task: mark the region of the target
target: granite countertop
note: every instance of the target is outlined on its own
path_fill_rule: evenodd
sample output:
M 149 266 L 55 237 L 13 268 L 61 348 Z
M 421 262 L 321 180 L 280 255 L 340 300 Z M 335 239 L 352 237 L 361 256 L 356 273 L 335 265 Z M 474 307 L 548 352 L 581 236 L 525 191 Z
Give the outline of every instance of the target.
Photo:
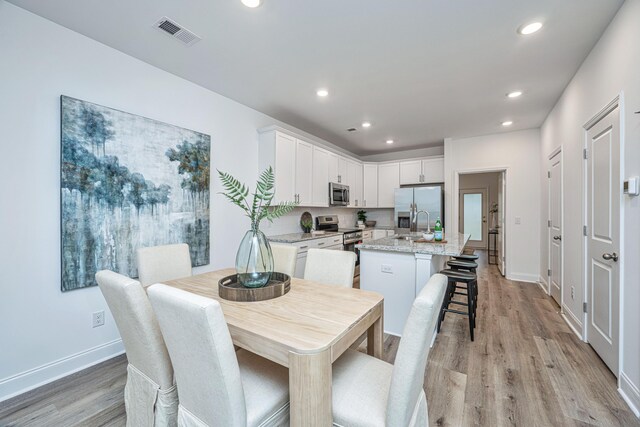
M 323 238 L 341 235 L 344 233 L 338 232 L 327 231 L 323 234 L 301 233 L 303 232 L 269 236 L 266 237 L 270 242 L 279 243 L 294 243 L 303 241 Z
M 470 234 L 459 234 L 455 236 L 445 235 L 447 243 L 439 243 L 435 242 L 423 243 L 416 243 L 412 241 L 401 239 L 397 239 L 393 237 L 385 237 L 355 246 L 361 250 L 373 250 L 399 252 L 452 256 L 456 256 L 460 254 L 470 237 Z M 416 237 L 416 239 L 421 238 L 421 233 L 412 233 L 411 235 Z

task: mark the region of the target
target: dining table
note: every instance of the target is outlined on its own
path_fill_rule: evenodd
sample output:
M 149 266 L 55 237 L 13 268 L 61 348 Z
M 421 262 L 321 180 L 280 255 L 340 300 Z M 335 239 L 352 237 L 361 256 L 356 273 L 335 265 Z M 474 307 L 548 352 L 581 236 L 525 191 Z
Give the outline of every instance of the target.
M 246 302 L 229 301 L 220 297 L 218 291 L 219 279 L 235 274 L 235 269 L 223 269 L 165 282 L 166 285 L 217 300 L 220 304 L 234 345 L 268 359 L 289 369 L 290 413 L 291 426 L 332 426 L 332 365 L 346 350 L 360 342 L 365 333 L 367 338 L 367 353 L 378 358 L 383 358 L 383 296 L 377 293 L 358 289 L 334 286 L 297 278 L 291 278 L 290 289 L 285 295 L 264 301 Z

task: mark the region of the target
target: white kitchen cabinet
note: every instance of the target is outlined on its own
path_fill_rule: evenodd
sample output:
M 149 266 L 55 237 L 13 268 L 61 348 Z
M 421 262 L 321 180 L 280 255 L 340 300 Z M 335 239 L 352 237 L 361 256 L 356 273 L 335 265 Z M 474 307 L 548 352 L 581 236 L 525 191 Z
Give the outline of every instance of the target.
M 330 153 L 323 149 L 313 146 L 312 189 L 312 198 L 311 202 L 313 206 L 324 207 L 328 206 L 329 162 Z
M 362 238 L 363 242 L 367 242 L 373 239 L 373 230 L 364 230 L 363 232 L 363 236 Z
M 444 182 L 444 157 L 434 157 L 432 158 L 404 161 L 400 162 L 400 184 L 403 185 L 430 183 L 439 183 Z
M 339 183 L 347 185 L 348 177 L 348 159 L 344 157 L 334 153 L 329 153 L 329 182 Z
M 295 180 L 295 200 L 302 206 L 312 206 L 313 179 L 313 147 L 310 143 L 297 139 L 296 142 Z
M 363 164 L 363 207 L 378 207 L 378 164 Z
M 399 179 L 399 163 L 394 162 L 392 163 L 384 163 L 378 165 L 378 207 L 383 208 L 394 208 L 395 189 L 399 188 L 400 184 Z
M 422 173 L 422 164 L 421 160 L 413 160 L 409 161 L 403 161 L 399 163 L 400 183 L 401 185 L 414 184 L 421 183 Z
M 349 161 L 347 164 L 347 176 L 346 185 L 348 185 L 350 190 L 350 201 L 349 206 L 354 207 L 359 207 L 363 206 L 362 202 L 363 177 L 363 173 L 362 164 L 357 162 Z
M 372 229 L 372 239 L 375 240 L 387 237 L 387 230 L 374 229 L 373 231 Z
M 334 250 L 343 250 L 343 235 L 334 235 L 316 239 L 311 239 L 289 244 L 298 247 L 298 253 L 296 261 L 296 267 L 294 277 L 303 279 L 308 250 L 312 248 L 316 248 Z
M 275 188 L 274 203 L 279 203 L 285 201 L 291 201 L 295 200 L 295 176 L 296 154 L 296 139 L 290 136 L 280 132 L 274 132 L 269 141 L 269 147 L 265 147 L 268 153 L 269 160 L 266 165 L 261 166 L 260 174 L 269 166 L 273 167 L 275 178 Z
M 444 157 L 433 157 L 435 158 L 424 159 L 421 161 L 422 165 L 422 173 L 423 183 L 440 183 L 444 182 Z

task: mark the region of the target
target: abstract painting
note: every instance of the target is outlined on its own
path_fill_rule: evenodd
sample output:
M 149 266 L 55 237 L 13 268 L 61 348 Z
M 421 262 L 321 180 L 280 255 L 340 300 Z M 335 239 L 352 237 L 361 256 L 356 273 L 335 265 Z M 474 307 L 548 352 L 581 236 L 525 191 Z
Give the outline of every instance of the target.
M 193 266 L 209 264 L 210 136 L 197 132 L 65 96 L 61 96 L 61 220 L 62 292 L 96 285 L 95 273 L 105 268 L 132 277 L 137 277 L 136 250 L 141 247 L 183 242 L 189 244 Z

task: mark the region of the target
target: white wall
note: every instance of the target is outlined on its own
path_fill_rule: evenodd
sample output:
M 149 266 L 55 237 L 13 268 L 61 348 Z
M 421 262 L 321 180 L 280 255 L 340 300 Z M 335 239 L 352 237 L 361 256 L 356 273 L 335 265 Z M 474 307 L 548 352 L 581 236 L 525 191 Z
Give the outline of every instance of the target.
M 458 233 L 458 223 L 452 219 L 458 218 L 458 173 L 467 172 L 478 172 L 494 170 L 506 170 L 507 185 L 505 222 L 507 279 L 537 282 L 539 275 L 540 212 L 539 208 L 540 194 L 539 178 L 540 170 L 539 152 L 540 148 L 540 132 L 536 129 L 461 139 L 445 138 L 445 198 L 447 233 Z M 514 224 L 517 216 L 520 220 L 520 224 Z
M 563 239 L 565 259 L 564 270 L 564 308 L 576 329 L 582 334 L 584 318 L 582 312 L 582 303 L 584 299 L 584 278 L 582 273 L 583 177 L 582 149 L 584 145 L 584 124 L 618 95 L 622 93 L 623 103 L 621 111 L 624 124 L 622 135 L 624 145 L 623 162 L 624 176 L 640 176 L 640 114 L 634 114 L 640 107 L 640 0 L 626 0 L 601 38 L 582 65 L 549 115 L 542 127 L 541 161 L 545 162 L 539 180 L 542 184 L 540 229 L 541 251 L 540 275 L 546 275 L 548 246 L 546 228 L 548 190 L 546 184 L 546 159 L 553 150 L 562 145 L 564 152 L 563 180 L 564 184 L 564 231 Z M 636 410 L 640 409 L 640 314 L 638 307 L 640 300 L 640 197 L 624 197 L 624 246 L 620 251 L 622 255 L 624 284 L 622 331 L 622 352 L 619 381 L 621 389 Z M 571 299 L 569 289 L 573 285 L 576 291 L 575 299 Z
M 0 0 L 0 135 L 3 154 L 0 172 L 0 254 L 2 265 L 0 280 L 0 400 L 24 390 L 121 352 L 122 346 L 113 319 L 107 314 L 105 326 L 91 328 L 91 312 L 107 309 L 98 287 L 60 293 L 60 202 L 59 197 L 60 149 L 59 96 L 63 94 L 208 134 L 212 139 L 211 265 L 195 269 L 199 272 L 233 265 L 237 246 L 249 225 L 242 213 L 217 194 L 221 189 L 215 173 L 216 168 L 232 173 L 252 186 L 257 176 L 257 129 L 269 125 L 288 126 L 256 111 L 140 61 Z

